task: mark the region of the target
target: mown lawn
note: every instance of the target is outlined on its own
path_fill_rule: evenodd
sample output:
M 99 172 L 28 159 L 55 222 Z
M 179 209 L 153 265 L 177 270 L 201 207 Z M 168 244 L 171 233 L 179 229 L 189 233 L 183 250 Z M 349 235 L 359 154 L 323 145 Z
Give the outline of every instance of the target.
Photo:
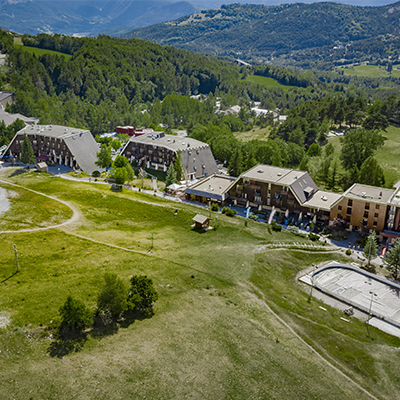
M 199 399 L 266 399 L 361 399 L 369 397 L 340 375 L 314 353 L 277 318 L 280 317 L 325 358 L 380 398 L 395 399 L 400 390 L 399 375 L 400 340 L 371 328 L 371 340 L 367 337 L 365 324 L 353 318 L 349 324 L 341 321 L 339 312 L 325 306 L 327 312 L 320 310 L 317 300 L 308 301 L 308 293 L 295 281 L 296 274 L 311 263 L 340 258 L 340 254 L 333 254 L 286 250 L 266 250 L 264 245 L 271 242 L 308 241 L 287 233 L 273 233 L 266 225 L 213 213 L 212 225 L 218 229 L 202 234 L 191 229 L 191 220 L 198 208 L 128 191 L 113 194 L 106 185 L 72 182 L 31 172 L 6 178 L 18 184 L 70 202 L 81 214 L 79 222 L 59 229 L 28 233 L 0 234 L 2 249 L 1 281 L 15 271 L 13 244 L 18 247 L 21 272 L 3 283 L 0 292 L 0 317 L 10 319 L 10 326 L 0 329 L 1 398 L 36 399 L 107 399 L 120 398 L 181 399 L 185 397 Z M 127 284 L 132 274 L 145 274 L 152 278 L 160 297 L 153 317 L 123 321 L 107 330 L 94 331 L 79 343 L 60 343 L 50 336 L 58 318 L 58 310 L 69 293 L 94 309 L 105 271 L 117 273 Z M 69 218 L 71 210 L 60 208 L 60 220 Z M 46 207 L 46 199 L 40 203 L 33 200 L 37 207 Z M 150 247 L 154 234 L 154 248 Z M 27 207 L 26 218 L 31 216 Z

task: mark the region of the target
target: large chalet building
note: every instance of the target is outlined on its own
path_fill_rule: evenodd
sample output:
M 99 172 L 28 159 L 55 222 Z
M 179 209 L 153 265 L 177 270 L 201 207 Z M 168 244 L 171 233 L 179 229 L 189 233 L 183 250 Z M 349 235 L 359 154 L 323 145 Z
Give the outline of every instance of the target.
M 307 215 L 313 218 L 328 221 L 330 214 L 330 210 L 335 203 L 340 199 L 341 195 L 336 193 L 319 190 L 319 188 L 307 172 L 272 166 L 259 164 L 240 175 L 234 183 L 227 189 L 230 197 L 236 205 L 247 207 L 251 206 L 276 212 L 290 212 L 290 213 Z
M 277 213 L 295 216 L 298 220 L 305 216 L 312 220 L 331 224 L 335 218 L 346 219 L 348 230 L 360 230 L 367 232 L 374 229 L 383 238 L 395 239 L 400 237 L 400 188 L 396 190 L 355 184 L 343 193 L 335 193 L 319 189 L 311 177 L 307 172 L 285 168 L 259 164 L 242 174 L 237 178 L 229 182 L 228 176 L 223 180 L 218 176 L 209 177 L 192 186 L 185 190 L 186 198 L 192 200 L 206 202 L 211 201 L 223 203 L 229 198 L 233 205 L 241 207 L 252 207 Z
M 81 170 L 89 174 L 98 169 L 95 163 L 99 148 L 90 131 L 86 130 L 54 125 L 34 125 L 27 126 L 18 132 L 16 134 L 8 146 L 4 154 L 12 156 L 18 160 L 20 157 L 24 135 L 26 134 L 32 145 L 36 157 L 38 161 L 49 161 Z
M 139 166 L 156 170 L 167 171 L 171 163 L 173 163 L 178 152 L 180 152 L 185 180 L 192 180 L 203 177 L 209 176 L 218 172 L 217 166 L 209 145 L 200 141 L 186 137 L 180 137 L 172 135 L 165 135 L 164 132 L 155 132 L 134 137 L 129 140 L 121 152 L 121 154 L 127 157 L 131 162 L 135 160 Z

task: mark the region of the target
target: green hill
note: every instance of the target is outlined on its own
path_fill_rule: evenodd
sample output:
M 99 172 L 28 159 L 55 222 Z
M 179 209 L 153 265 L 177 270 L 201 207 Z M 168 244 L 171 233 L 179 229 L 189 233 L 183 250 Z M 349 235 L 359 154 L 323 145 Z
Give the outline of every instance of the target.
M 400 3 L 379 7 L 359 7 L 330 3 L 316 3 L 314 4 L 289 4 L 277 6 L 249 5 L 233 4 L 187 16 L 176 20 L 133 31 L 123 36 L 127 38 L 134 37 L 153 41 L 161 44 L 170 45 L 194 51 L 223 55 L 229 55 L 241 58 L 252 58 L 257 57 L 270 58 L 300 50 L 329 46 L 333 47 L 342 43 L 355 42 L 388 34 L 397 35 L 399 28 Z

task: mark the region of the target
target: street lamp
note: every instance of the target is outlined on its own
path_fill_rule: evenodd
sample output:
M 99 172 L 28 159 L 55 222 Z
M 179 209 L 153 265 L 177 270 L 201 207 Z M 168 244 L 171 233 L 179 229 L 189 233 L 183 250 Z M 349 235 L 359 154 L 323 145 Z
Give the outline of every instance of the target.
M 369 326 L 369 321 L 371 317 L 372 308 L 372 304 L 374 296 L 377 297 L 377 294 L 371 291 L 369 292 L 371 295 L 371 299 L 370 304 L 368 317 L 367 322 L 367 328 L 368 336 L 370 339 Z

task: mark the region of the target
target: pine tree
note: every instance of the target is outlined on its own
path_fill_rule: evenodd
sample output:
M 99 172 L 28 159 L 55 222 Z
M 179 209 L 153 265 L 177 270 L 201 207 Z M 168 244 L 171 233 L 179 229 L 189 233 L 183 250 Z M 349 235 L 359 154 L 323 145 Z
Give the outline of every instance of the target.
M 36 160 L 33 150 L 32 144 L 31 143 L 26 134 L 24 134 L 24 135 L 21 152 L 21 161 L 25 164 L 34 164 Z
M 178 151 L 175 158 L 174 163 L 174 167 L 176 174 L 176 179 L 177 181 L 181 181 L 183 177 L 183 169 L 181 153 L 182 152 Z
M 243 155 L 241 149 L 237 147 L 231 158 L 229 162 L 229 166 L 228 171 L 229 175 L 234 176 L 239 176 L 243 171 Z
M 174 163 L 171 163 L 167 172 L 165 183 L 166 187 L 167 187 L 177 182 L 177 178 L 175 169 L 174 167 Z

